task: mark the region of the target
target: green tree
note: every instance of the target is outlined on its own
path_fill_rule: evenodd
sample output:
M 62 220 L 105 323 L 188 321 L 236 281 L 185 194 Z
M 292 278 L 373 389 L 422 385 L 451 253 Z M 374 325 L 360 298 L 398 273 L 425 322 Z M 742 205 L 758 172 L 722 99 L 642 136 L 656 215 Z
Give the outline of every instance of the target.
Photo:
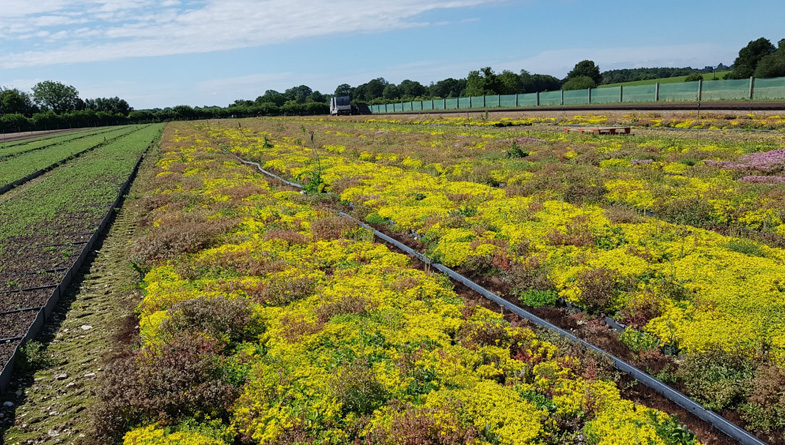
M 0 115 L 9 114 L 20 114 L 29 117 L 33 114 L 38 111 L 35 106 L 32 99 L 28 93 L 15 89 L 6 89 L 0 88 Z
M 85 106 L 87 110 L 101 111 L 114 114 L 119 113 L 126 117 L 133 110 L 126 101 L 117 97 L 113 97 L 111 98 L 98 98 L 85 100 Z
M 339 97 L 344 96 L 351 96 L 352 94 L 352 87 L 348 84 L 343 83 L 345 84 L 340 84 L 336 89 L 333 95 Z
M 256 105 L 260 105 L 263 103 L 273 103 L 277 106 L 281 106 L 285 103 L 287 99 L 285 95 L 275 90 L 266 90 L 264 95 L 257 97 L 255 101 L 254 101 Z
M 431 96 L 443 98 L 461 96 L 466 87 L 466 79 L 461 79 L 447 78 L 431 84 L 429 87 L 429 93 Z
M 523 82 L 520 75 L 508 70 L 504 70 L 501 74 L 498 75 L 498 78 L 500 86 L 499 94 L 516 94 L 524 92 L 524 87 Z
M 753 75 L 761 59 L 775 52 L 775 46 L 767 39 L 762 37 L 748 43 L 748 45 L 741 49 L 738 56 L 735 60 L 733 70 L 725 76 L 726 78 L 737 79 L 747 78 Z
M 685 81 L 686 82 L 691 82 L 698 81 L 703 79 L 703 75 L 701 73 L 695 72 L 686 76 Z
M 781 77 L 785 77 L 785 39 L 781 39 L 778 43 L 778 48 L 774 53 L 767 55 L 760 59 L 756 67 L 754 74 L 755 77 L 764 78 Z
M 396 85 L 391 83 L 391 84 L 386 85 L 383 91 L 383 98 L 390 100 L 398 99 L 401 97 L 399 89 Z
M 293 100 L 298 103 L 305 103 L 307 99 L 313 92 L 311 88 L 305 85 L 299 85 L 285 90 L 284 95 L 289 100 Z
M 365 89 L 363 98 L 358 97 L 357 99 L 363 99 L 369 101 L 379 98 L 383 97 L 383 93 L 385 86 L 389 84 L 385 79 L 380 77 L 372 80 L 367 83 Z
M 82 102 L 75 87 L 54 81 L 44 81 L 38 83 L 32 87 L 34 102 L 46 110 L 50 110 L 57 114 L 78 110 Z
M 579 76 L 570 78 L 560 87 L 564 90 L 578 90 L 591 88 L 595 88 L 597 85 L 595 81 L 591 77 L 587 76 Z
M 401 97 L 406 98 L 412 98 L 424 96 L 426 93 L 426 88 L 419 82 L 406 79 L 401 82 L 398 86 L 399 91 Z
M 497 76 L 493 71 L 491 67 L 485 67 L 477 71 L 470 71 L 469 76 L 468 74 L 465 94 L 468 96 L 478 96 L 490 94 L 498 94 L 501 89 L 501 84 Z
M 595 85 L 600 83 L 602 80 L 602 76 L 599 68 L 593 61 L 589 60 L 583 60 L 575 65 L 572 71 L 569 72 L 567 76 L 567 80 L 575 78 L 584 76 L 588 77 L 594 81 Z

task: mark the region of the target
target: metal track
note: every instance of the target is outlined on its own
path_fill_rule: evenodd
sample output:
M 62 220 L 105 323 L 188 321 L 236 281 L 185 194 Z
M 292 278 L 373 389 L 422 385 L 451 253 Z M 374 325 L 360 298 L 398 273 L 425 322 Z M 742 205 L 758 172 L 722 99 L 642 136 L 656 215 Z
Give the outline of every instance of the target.
M 655 378 L 632 365 L 596 346 L 502 298 L 498 295 L 444 265 L 432 262 L 428 257 L 395 239 L 373 228 L 351 216 L 343 212 L 338 212 L 342 216 L 350 218 L 358 223 L 362 227 L 373 232 L 376 237 L 390 244 L 447 275 L 452 279 L 464 285 L 507 310 L 541 327 L 554 332 L 582 346 L 598 353 L 611 360 L 617 369 L 629 375 L 639 382 L 657 392 L 699 418 L 709 423 L 730 437 L 745 445 L 765 445 L 765 443 L 747 431 L 713 412 L 705 409 L 699 404 L 683 394 L 666 385 Z M 262 168 L 258 163 L 245 160 L 235 155 L 244 164 L 254 166 L 262 173 L 292 187 L 302 189 L 301 185 L 284 179 L 277 175 Z

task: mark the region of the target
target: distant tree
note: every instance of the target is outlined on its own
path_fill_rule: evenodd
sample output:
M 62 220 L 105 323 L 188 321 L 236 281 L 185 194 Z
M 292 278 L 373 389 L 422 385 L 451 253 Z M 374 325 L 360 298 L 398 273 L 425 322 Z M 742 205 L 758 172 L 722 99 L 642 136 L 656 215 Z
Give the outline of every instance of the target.
M 692 82 L 696 81 L 703 80 L 703 76 L 701 73 L 695 72 L 686 76 L 685 81 L 686 82 Z
M 560 87 L 564 90 L 578 90 L 582 89 L 595 88 L 597 85 L 595 81 L 591 77 L 587 76 L 579 76 L 570 78 Z
M 429 93 L 431 96 L 444 98 L 451 97 L 456 97 L 461 96 L 466 87 L 466 79 L 460 79 L 448 78 L 431 84 L 429 87 Z
M 383 93 L 385 86 L 389 83 L 385 79 L 380 77 L 372 80 L 367 83 L 365 89 L 363 97 L 357 99 L 363 99 L 369 101 L 379 98 L 383 97 Z
M 754 76 L 761 78 L 785 77 L 785 39 L 781 39 L 778 43 L 778 48 L 774 53 L 767 55 L 760 59 L 754 72 Z
M 195 118 L 195 114 L 194 110 L 191 106 L 185 105 L 179 105 L 172 108 L 173 113 L 175 114 L 175 118 L 182 119 L 186 119 L 186 120 Z
M 600 74 L 600 70 L 598 66 L 596 66 L 594 62 L 590 60 L 583 60 L 575 65 L 575 67 L 569 72 L 567 76 L 567 80 L 583 76 L 588 77 L 594 81 L 595 85 L 600 83 L 602 80 L 602 75 Z
M 501 84 L 497 76 L 493 71 L 491 67 L 485 67 L 477 71 L 470 71 L 468 76 L 465 94 L 468 96 L 477 96 L 489 94 L 498 94 L 501 88 Z
M 310 96 L 306 99 L 306 102 L 328 103 L 328 97 L 321 93 L 317 90 L 318 91 L 313 91 Z
M 33 114 L 38 111 L 31 97 L 28 93 L 15 89 L 6 89 L 0 88 L 0 115 L 9 114 L 20 114 L 29 117 Z
M 735 60 L 733 70 L 725 76 L 726 78 L 737 79 L 747 78 L 754 74 L 760 60 L 769 55 L 774 53 L 776 49 L 772 43 L 767 39 L 762 37 L 758 39 L 749 42 L 748 45 L 741 49 L 738 56 Z
M 85 108 L 89 110 L 100 111 L 115 114 L 119 113 L 127 117 L 132 109 L 126 101 L 117 97 L 113 97 L 111 98 L 98 98 L 85 100 Z
M 546 91 L 555 91 L 560 89 L 562 81 L 551 75 L 535 74 L 531 75 L 523 70 L 520 76 L 524 88 L 524 92 L 528 93 Z
M 342 96 L 351 96 L 352 91 L 352 87 L 348 84 L 343 83 L 345 84 L 340 84 L 336 89 L 334 93 L 334 95 L 339 97 Z
M 398 86 L 400 97 L 406 98 L 423 97 L 426 93 L 426 88 L 419 82 L 406 79 L 401 82 Z
M 524 92 L 524 85 L 521 76 L 509 70 L 505 70 L 500 74 L 498 75 L 499 85 L 499 94 L 516 94 Z
M 266 90 L 264 95 L 257 97 L 254 102 L 256 105 L 260 105 L 263 103 L 273 103 L 277 106 L 281 106 L 285 103 L 287 99 L 285 95 L 275 90 Z
M 288 89 L 283 93 L 285 97 L 289 100 L 293 100 L 298 103 L 305 103 L 307 99 L 313 92 L 311 88 L 305 85 L 300 85 Z
M 46 110 L 50 110 L 57 114 L 78 110 L 83 103 L 79 97 L 78 92 L 75 87 L 54 81 L 44 81 L 38 83 L 32 87 L 34 102 Z
M 384 99 L 390 100 L 399 99 L 401 96 L 400 92 L 398 88 L 395 84 L 389 83 L 391 84 L 386 85 L 383 91 L 382 95 Z

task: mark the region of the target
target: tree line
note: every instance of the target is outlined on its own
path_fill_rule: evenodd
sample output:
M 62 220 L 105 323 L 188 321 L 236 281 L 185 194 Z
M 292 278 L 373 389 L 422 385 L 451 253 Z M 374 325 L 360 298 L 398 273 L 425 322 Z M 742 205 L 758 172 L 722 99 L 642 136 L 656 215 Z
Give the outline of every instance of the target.
M 158 122 L 182 120 L 287 115 L 316 115 L 329 113 L 329 97 L 305 85 L 295 86 L 281 93 L 270 89 L 254 100 L 237 100 L 225 107 L 215 106 L 193 107 L 186 105 L 162 108 L 135 110 L 124 100 L 117 97 L 107 98 L 81 99 L 75 87 L 54 81 L 43 81 L 32 87 L 32 94 L 15 88 L 9 89 L 0 87 L 0 133 L 14 132 Z
M 0 87 L 0 132 L 26 131 L 198 119 L 288 115 L 315 115 L 329 113 L 329 100 L 333 95 L 320 93 L 305 85 L 295 86 L 284 91 L 268 90 L 253 100 L 239 99 L 224 107 L 218 106 L 193 107 L 186 105 L 162 108 L 135 110 L 125 100 L 118 97 L 82 99 L 75 87 L 54 81 L 42 81 L 33 86 L 31 92 Z M 699 69 L 687 68 L 642 68 L 601 71 L 594 61 L 584 60 L 577 63 L 564 79 L 545 74 L 532 74 L 525 70 L 515 72 L 507 70 L 497 73 L 490 67 L 470 71 L 466 78 L 448 78 L 425 85 L 409 78 L 396 85 L 380 77 L 356 86 L 343 83 L 336 88 L 334 96 L 351 96 L 353 103 L 380 104 L 401 101 L 503 94 L 520 94 L 549 91 L 593 88 L 599 85 L 688 75 L 687 81 L 702 78 L 701 73 L 731 69 L 724 77 L 729 79 L 785 77 L 785 39 L 780 40 L 776 48 L 766 37 L 749 42 L 741 51 L 731 67 L 720 64 Z

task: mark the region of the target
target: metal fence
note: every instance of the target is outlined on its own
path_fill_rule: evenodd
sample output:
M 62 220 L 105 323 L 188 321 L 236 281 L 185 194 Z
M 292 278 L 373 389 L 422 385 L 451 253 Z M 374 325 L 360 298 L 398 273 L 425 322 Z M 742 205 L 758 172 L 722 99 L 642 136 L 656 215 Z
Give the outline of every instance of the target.
M 369 106 L 372 113 L 419 112 L 441 110 L 504 108 L 519 108 L 578 105 L 636 103 L 679 102 L 732 101 L 772 100 L 785 99 L 785 78 L 760 79 L 752 78 L 747 79 L 731 80 L 702 81 L 624 86 L 565 91 L 563 90 L 522 94 L 477 96 L 413 101 Z

